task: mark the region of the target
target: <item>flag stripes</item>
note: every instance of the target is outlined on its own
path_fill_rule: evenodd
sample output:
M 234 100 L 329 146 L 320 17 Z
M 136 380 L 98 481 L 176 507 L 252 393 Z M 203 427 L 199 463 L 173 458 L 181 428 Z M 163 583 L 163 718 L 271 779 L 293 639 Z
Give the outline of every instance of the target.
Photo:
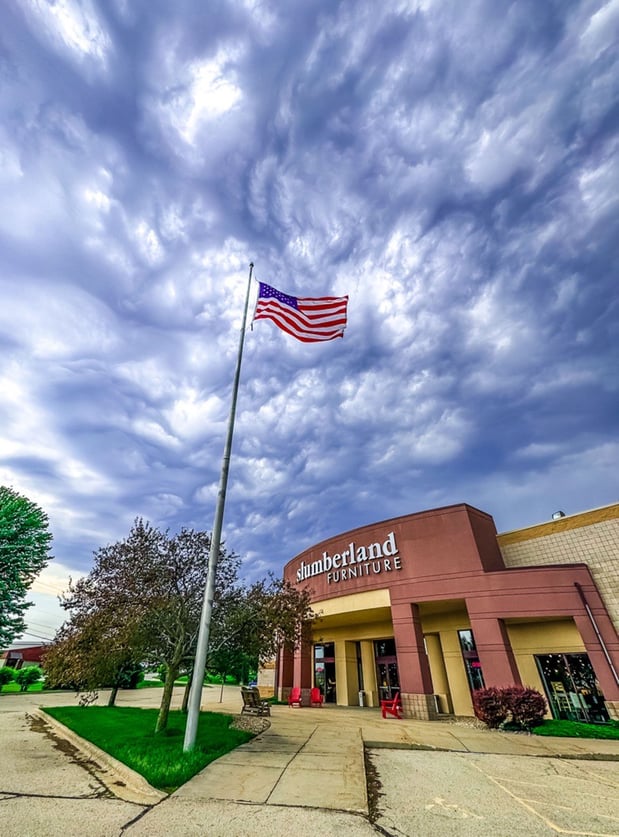
M 342 337 L 347 323 L 347 311 L 348 297 L 326 297 L 314 298 L 294 297 L 284 293 L 264 283 L 259 283 L 259 293 L 253 320 L 271 319 L 279 328 L 302 342 L 318 342 L 327 341 Z

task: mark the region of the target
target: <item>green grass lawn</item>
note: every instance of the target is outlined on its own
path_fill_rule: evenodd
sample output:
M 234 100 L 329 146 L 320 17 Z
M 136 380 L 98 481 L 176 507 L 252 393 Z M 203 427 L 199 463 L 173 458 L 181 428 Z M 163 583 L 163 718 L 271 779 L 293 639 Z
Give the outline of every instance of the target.
M 143 776 L 153 786 L 168 793 L 181 785 L 211 762 L 254 737 L 251 733 L 230 728 L 231 716 L 218 713 L 204 712 L 200 714 L 196 744 L 192 753 L 183 753 L 183 738 L 187 716 L 179 711 L 170 711 L 168 729 L 156 735 L 154 731 L 158 710 L 123 707 L 47 707 L 44 711 L 84 738 L 96 745 Z
M 164 683 L 160 680 L 143 680 L 137 684 L 136 689 L 155 688 L 164 688 Z M 186 683 L 177 679 L 175 682 L 175 686 L 182 686 L 186 685 Z
M 7 684 L 2 687 L 1 692 L 2 694 L 7 693 L 19 693 L 21 689 L 20 684 L 13 682 Z M 29 685 L 27 691 L 30 692 L 39 692 L 43 690 L 44 685 L 44 681 L 40 680 L 42 681 Z
M 619 722 L 612 721 L 606 724 L 601 725 L 565 720 L 545 720 L 541 725 L 533 728 L 532 732 L 537 735 L 597 739 L 615 739 L 619 740 Z

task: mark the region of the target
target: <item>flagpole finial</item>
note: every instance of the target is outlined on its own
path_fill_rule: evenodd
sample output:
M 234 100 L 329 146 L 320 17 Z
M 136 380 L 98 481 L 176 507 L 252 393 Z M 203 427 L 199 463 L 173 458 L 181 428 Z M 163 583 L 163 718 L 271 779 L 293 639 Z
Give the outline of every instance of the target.
M 250 262 L 249 266 L 252 270 L 254 267 L 254 263 L 252 262 Z

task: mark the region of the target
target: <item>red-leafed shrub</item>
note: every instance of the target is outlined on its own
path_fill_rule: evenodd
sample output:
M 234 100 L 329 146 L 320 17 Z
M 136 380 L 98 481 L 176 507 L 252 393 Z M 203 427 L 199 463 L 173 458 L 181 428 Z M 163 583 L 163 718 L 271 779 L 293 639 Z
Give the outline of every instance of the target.
M 547 709 L 545 699 L 536 689 L 520 686 L 512 686 L 501 690 L 508 709 L 511 714 L 513 723 L 518 725 L 522 728 L 528 730 L 542 722 Z
M 491 728 L 497 728 L 505 721 L 509 714 L 509 709 L 507 705 L 502 691 L 494 687 L 480 689 L 473 691 L 473 706 L 476 717 L 485 723 Z
M 515 685 L 502 688 L 490 687 L 473 691 L 473 703 L 475 715 L 491 728 L 497 728 L 509 718 L 509 722 L 522 729 L 528 730 L 541 723 L 546 712 L 546 700 L 536 689 Z

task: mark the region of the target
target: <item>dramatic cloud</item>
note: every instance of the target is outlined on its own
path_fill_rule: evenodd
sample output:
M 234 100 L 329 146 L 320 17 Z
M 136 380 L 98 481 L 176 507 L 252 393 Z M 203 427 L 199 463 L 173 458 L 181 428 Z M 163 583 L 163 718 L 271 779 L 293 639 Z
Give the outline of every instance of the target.
M 38 601 L 89 568 L 93 549 L 125 535 L 137 515 L 163 527 L 211 528 L 249 263 L 257 278 L 296 295 L 350 294 L 349 325 L 344 341 L 304 346 L 262 321 L 247 335 L 224 532 L 227 544 L 244 557 L 247 576 L 257 577 L 325 536 L 383 518 L 465 500 L 493 514 L 500 531 L 544 521 L 559 507 L 570 513 L 617 501 L 618 242 L 619 0 L 574 2 L 421 0 L 390 4 L 229 0 L 207 7 L 201 1 L 7 0 L 0 30 L 0 388 L 0 480 L 40 502 L 51 516 L 58 572 L 33 593 Z M 55 618 L 33 615 L 32 632 L 45 634 Z

